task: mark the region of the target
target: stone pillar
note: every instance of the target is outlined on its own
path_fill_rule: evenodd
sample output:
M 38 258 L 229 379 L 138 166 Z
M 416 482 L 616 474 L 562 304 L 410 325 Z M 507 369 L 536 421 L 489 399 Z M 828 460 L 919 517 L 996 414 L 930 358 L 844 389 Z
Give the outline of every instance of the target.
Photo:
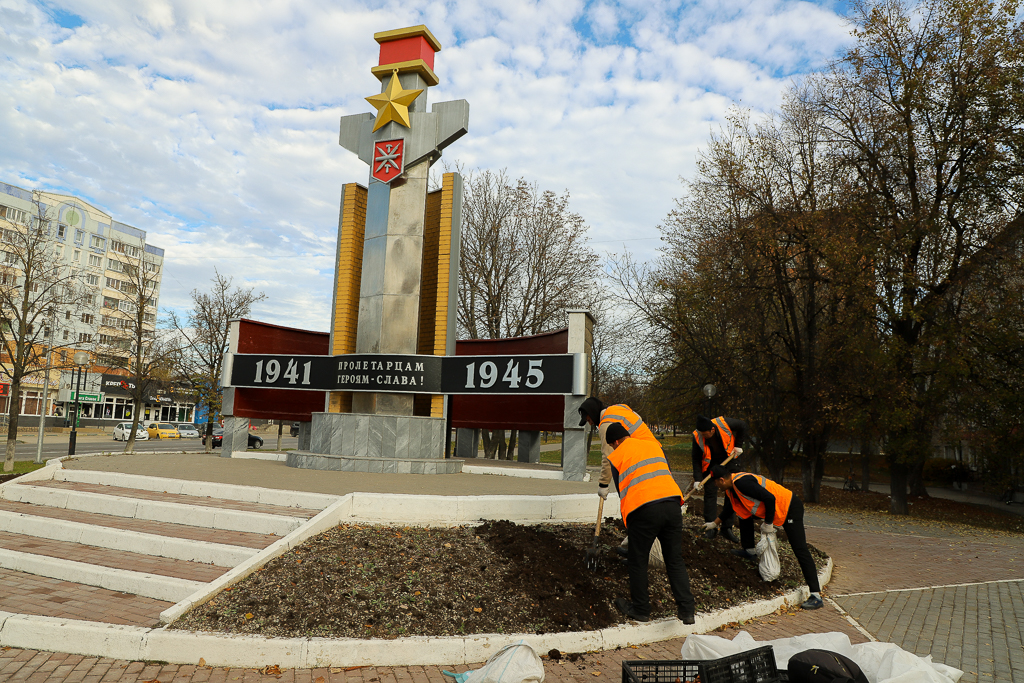
M 584 428 L 578 426 L 579 418 L 578 410 L 581 403 L 585 400 L 586 396 L 566 396 L 565 418 L 562 445 L 562 458 L 563 480 L 576 481 L 583 481 L 587 471 L 586 432 Z
M 303 451 L 310 450 L 311 442 L 311 431 L 312 422 L 300 422 L 299 424 L 298 445 L 297 450 Z
M 232 453 L 238 451 L 244 452 L 248 447 L 249 418 L 226 416 L 224 418 L 224 427 L 221 457 L 232 457 Z
M 517 460 L 520 462 L 539 463 L 540 459 L 540 446 L 541 436 L 539 431 L 521 431 L 518 432 L 518 456 Z
M 457 428 L 457 433 L 456 450 L 455 457 L 460 458 L 476 458 L 478 453 L 480 438 L 480 429 Z

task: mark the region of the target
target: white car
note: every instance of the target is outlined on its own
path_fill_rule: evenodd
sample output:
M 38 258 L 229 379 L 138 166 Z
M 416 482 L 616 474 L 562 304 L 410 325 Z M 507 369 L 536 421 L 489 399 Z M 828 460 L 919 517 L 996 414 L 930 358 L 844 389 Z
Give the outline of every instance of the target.
M 116 441 L 128 441 L 130 434 L 132 422 L 123 422 L 115 426 L 113 430 L 113 439 Z M 136 431 L 135 441 L 148 440 L 150 435 L 142 424 L 138 424 Z
M 199 438 L 200 434 L 196 426 L 190 423 L 178 423 L 177 428 L 181 438 Z

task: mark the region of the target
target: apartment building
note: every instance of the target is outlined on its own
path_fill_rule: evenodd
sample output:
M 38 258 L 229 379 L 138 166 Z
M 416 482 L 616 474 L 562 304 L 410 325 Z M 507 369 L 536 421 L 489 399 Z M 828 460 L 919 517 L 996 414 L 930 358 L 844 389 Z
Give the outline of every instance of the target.
M 46 413 L 55 416 L 66 415 L 74 390 L 69 379 L 74 373 L 66 369 L 75 350 L 88 350 L 94 358 L 90 373 L 124 374 L 117 369 L 127 366 L 130 346 L 126 339 L 138 298 L 134 290 L 133 278 L 125 275 L 134 268 L 143 269 L 154 287 L 144 312 L 144 326 L 150 333 L 155 330 L 164 257 L 164 250 L 147 242 L 145 231 L 118 221 L 105 211 L 76 196 L 44 191 L 32 191 L 0 182 L 0 226 L 13 224 L 13 228 L 37 225 L 41 216 L 46 221 L 54 257 L 76 273 L 87 292 L 84 304 L 75 308 L 56 312 L 52 337 L 54 346 L 60 347 L 54 364 L 66 366 L 64 370 L 56 369 L 45 383 L 42 374 L 35 375 L 35 391 L 28 377 L 22 399 L 22 414 L 39 415 L 43 384 L 48 384 Z M 103 391 L 86 393 L 83 389 L 82 399 L 91 405 L 83 412 L 96 420 L 114 421 L 124 417 L 123 391 L 109 397 Z M 153 406 L 147 406 L 146 414 L 170 414 L 165 398 L 153 396 Z M 7 414 L 7 400 L 0 385 L 0 414 Z

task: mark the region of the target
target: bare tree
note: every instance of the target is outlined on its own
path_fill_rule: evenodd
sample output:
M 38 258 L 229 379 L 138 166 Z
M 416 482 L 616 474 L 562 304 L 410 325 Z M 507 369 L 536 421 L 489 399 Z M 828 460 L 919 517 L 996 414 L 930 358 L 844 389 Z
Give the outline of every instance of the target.
M 254 293 L 253 288 L 232 287 L 233 278 L 223 276 L 215 270 L 212 289 L 207 293 L 194 288 L 191 293 L 192 307 L 184 318 L 173 312 L 170 313 L 170 325 L 179 338 L 179 351 L 176 356 L 178 375 L 189 383 L 200 401 L 208 407 L 208 418 L 206 432 L 206 452 L 212 452 L 213 415 L 220 409 L 221 401 L 219 386 L 223 357 L 228 348 L 229 324 L 231 320 L 248 316 L 254 304 L 267 299 L 263 292 Z
M 19 421 L 22 385 L 27 376 L 46 371 L 48 350 L 52 357 L 54 350 L 78 344 L 78 340 L 71 338 L 65 344 L 51 345 L 54 341 L 53 329 L 60 312 L 70 318 L 87 298 L 79 273 L 64 262 L 58 250 L 64 248 L 54 241 L 51 232 L 57 228 L 51 222 L 48 207 L 35 192 L 32 201 L 35 208 L 34 216 L 22 211 L 5 210 L 0 220 L 0 246 L 2 250 L 0 270 L 0 346 L 11 382 L 8 411 L 8 429 L 4 471 L 12 472 Z M 45 411 L 49 380 L 45 377 L 41 410 Z
M 544 191 L 522 178 L 512 181 L 505 172 L 478 171 L 465 174 L 458 308 L 457 313 L 461 333 L 471 339 L 498 339 L 537 334 L 567 324 L 566 310 L 583 306 L 591 297 L 599 271 L 598 257 L 587 244 L 588 227 L 582 217 L 569 209 L 569 195 Z M 512 457 L 517 433 L 513 431 L 507 449 L 503 433 L 483 431 L 483 440 L 486 457 Z
M 107 277 L 106 287 L 121 291 L 122 297 L 104 297 L 99 339 L 96 347 L 98 364 L 127 371 L 131 379 L 128 392 L 133 402 L 131 431 L 124 448 L 125 453 L 133 453 L 143 405 L 167 376 L 171 358 L 175 350 L 172 337 L 158 338 L 156 329 L 157 313 L 154 303 L 160 279 L 159 272 L 161 267 L 156 258 L 146 252 L 145 244 L 138 246 L 120 243 L 112 248 L 107 261 L 107 269 L 119 272 L 119 277 Z

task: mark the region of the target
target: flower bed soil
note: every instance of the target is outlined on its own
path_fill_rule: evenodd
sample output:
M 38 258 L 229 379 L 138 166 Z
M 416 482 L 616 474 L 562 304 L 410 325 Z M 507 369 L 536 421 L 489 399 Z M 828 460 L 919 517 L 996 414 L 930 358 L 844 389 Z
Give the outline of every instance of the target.
M 596 630 L 626 621 L 612 605 L 616 597 L 629 597 L 627 570 L 613 548 L 624 538 L 621 522 L 610 518 L 601 532 L 599 572 L 585 569 L 585 553 L 593 537 L 593 524 L 560 524 L 524 526 L 505 521 L 486 522 L 473 527 L 441 528 L 341 525 L 309 540 L 183 616 L 171 628 L 291 637 L 324 636 L 366 638 L 390 638 L 419 635 L 450 636 L 477 633 L 536 633 Z M 701 520 L 691 514 L 685 517 L 684 554 L 698 613 L 784 593 L 804 583 L 784 534 L 780 532 L 781 579 L 767 584 L 760 579 L 755 566 L 728 552 L 737 546 L 721 538 L 704 539 Z M 652 617 L 675 616 L 677 611 L 663 570 L 650 569 Z M 828 559 L 812 548 L 820 568 Z

